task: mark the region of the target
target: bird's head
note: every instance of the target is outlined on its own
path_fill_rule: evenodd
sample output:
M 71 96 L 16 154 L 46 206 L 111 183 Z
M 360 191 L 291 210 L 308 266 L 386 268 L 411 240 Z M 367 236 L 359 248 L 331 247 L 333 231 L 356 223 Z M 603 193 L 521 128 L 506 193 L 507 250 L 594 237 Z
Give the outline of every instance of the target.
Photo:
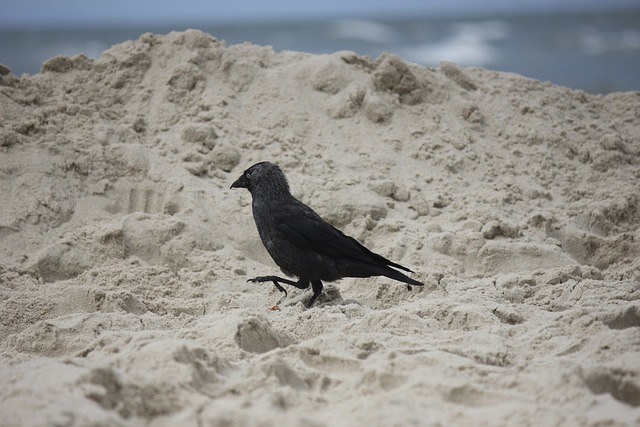
M 260 189 L 261 192 L 276 194 L 289 194 L 289 187 L 285 176 L 279 166 L 269 162 L 258 162 L 243 172 L 243 173 L 231 186 L 231 188 L 247 188 L 253 194 L 255 189 Z

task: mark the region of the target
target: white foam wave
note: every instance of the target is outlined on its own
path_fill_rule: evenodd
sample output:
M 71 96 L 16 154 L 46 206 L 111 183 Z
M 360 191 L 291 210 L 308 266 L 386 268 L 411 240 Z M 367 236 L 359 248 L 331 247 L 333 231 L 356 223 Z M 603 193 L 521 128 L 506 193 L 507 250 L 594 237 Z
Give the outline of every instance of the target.
M 449 60 L 464 66 L 488 66 L 497 61 L 501 55 L 499 49 L 492 45 L 492 42 L 507 38 L 510 33 L 508 25 L 501 21 L 487 21 L 483 22 L 463 22 L 452 24 L 450 28 L 450 35 L 438 42 L 422 44 L 401 50 L 402 55 L 410 61 L 426 65 L 434 65 L 443 60 Z
M 579 42 L 582 53 L 589 55 L 598 55 L 613 52 L 640 51 L 640 31 L 631 29 L 626 29 L 621 31 L 606 33 L 590 28 L 582 32 Z
M 393 27 L 372 21 L 368 20 L 348 19 L 333 21 L 329 27 L 329 36 L 335 39 L 355 40 L 381 44 L 387 44 L 392 43 L 398 39 L 398 35 L 396 31 Z

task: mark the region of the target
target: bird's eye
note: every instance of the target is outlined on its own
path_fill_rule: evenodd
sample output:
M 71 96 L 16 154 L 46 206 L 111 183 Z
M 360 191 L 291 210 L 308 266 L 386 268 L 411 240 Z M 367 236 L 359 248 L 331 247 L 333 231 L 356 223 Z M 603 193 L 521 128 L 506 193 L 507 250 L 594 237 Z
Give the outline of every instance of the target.
M 251 173 L 246 173 L 246 175 L 245 175 L 247 179 L 250 179 L 251 177 Z

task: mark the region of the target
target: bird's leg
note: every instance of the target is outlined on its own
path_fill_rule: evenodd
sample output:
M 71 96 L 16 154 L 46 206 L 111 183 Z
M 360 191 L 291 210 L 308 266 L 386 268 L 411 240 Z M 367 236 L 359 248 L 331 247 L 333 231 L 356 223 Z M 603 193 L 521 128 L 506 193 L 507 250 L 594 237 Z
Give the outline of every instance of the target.
M 300 289 L 305 289 L 309 287 L 309 281 L 301 278 L 297 282 L 287 279 L 276 276 L 262 276 L 251 279 L 249 279 L 248 282 L 261 283 L 270 281 L 273 282 L 277 289 L 285 294 L 285 298 L 287 296 L 287 292 L 285 288 L 280 285 L 280 282 L 289 285 L 293 286 Z
M 260 276 L 262 277 L 257 277 L 246 281 L 250 282 L 259 283 L 271 281 L 279 291 L 284 293 L 286 298 L 287 292 L 285 288 L 281 286 L 279 282 L 281 281 L 284 283 L 289 284 L 296 283 L 276 276 Z
M 315 280 L 311 282 L 313 291 L 313 295 L 312 296 L 306 305 L 307 308 L 311 308 L 313 304 L 318 297 L 321 293 L 323 289 L 323 285 L 321 281 L 319 280 Z

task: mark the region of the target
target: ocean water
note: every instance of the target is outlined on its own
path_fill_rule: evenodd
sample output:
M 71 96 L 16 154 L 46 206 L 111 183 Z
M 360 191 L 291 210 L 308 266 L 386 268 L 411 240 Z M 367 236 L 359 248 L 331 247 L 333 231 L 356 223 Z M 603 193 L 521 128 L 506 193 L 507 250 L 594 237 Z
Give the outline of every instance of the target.
M 145 32 L 162 33 L 196 27 L 230 44 L 246 42 L 272 46 L 276 51 L 293 50 L 319 54 L 347 50 L 375 58 L 383 52 L 396 53 L 409 61 L 428 66 L 437 66 L 441 60 L 451 60 L 463 66 L 477 66 L 500 71 L 515 72 L 531 78 L 593 93 L 606 93 L 616 91 L 640 91 L 640 11 L 624 13 L 596 14 L 576 14 L 502 17 L 444 18 L 417 17 L 409 19 L 339 19 L 303 22 L 201 23 L 171 25 L 41 30 L 0 30 L 0 62 L 8 66 L 15 75 L 38 73 L 43 60 L 59 55 L 73 56 L 80 53 L 96 58 L 112 45 L 137 38 Z

